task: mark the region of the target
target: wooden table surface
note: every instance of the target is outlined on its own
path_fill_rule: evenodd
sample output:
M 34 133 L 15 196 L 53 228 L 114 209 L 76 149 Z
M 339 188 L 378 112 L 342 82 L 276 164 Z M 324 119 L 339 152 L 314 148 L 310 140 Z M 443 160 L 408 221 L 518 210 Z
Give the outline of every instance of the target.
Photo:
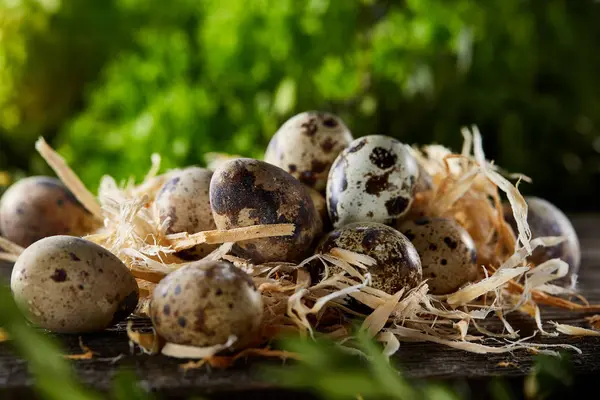
M 166 398 L 181 398 L 197 394 L 209 395 L 215 398 L 283 398 L 284 394 L 277 388 L 259 379 L 256 375 L 256 365 L 261 361 L 251 360 L 241 361 L 230 370 L 215 370 L 201 369 L 184 372 L 178 367 L 182 361 L 161 356 L 149 356 L 131 352 L 124 324 L 101 333 L 82 335 L 83 342 L 99 355 L 93 359 L 73 362 L 75 369 L 83 381 L 101 390 L 107 389 L 116 370 L 124 366 L 133 367 L 144 386 L 161 394 Z M 495 376 L 520 379 L 528 373 L 532 364 L 532 355 L 525 351 L 517 351 L 513 353 L 477 355 L 429 343 L 403 343 L 397 355 L 397 360 L 404 373 L 409 377 L 471 382 L 475 384 Z M 580 238 L 583 253 L 579 284 L 580 291 L 593 303 L 600 303 L 600 215 L 577 215 L 571 217 Z M 13 355 L 7 342 L 0 345 L 0 399 L 25 398 L 30 391 L 32 381 L 27 372 L 27 363 Z M 578 376 L 587 377 L 591 386 L 600 374 L 600 337 L 562 337 L 556 338 L 538 338 L 541 343 L 567 343 L 575 345 L 583 351 L 582 355 L 573 354 L 574 371 Z M 542 312 L 543 320 L 589 327 L 584 320 L 585 315 L 554 309 L 543 308 Z M 536 329 L 529 318 L 514 313 L 509 320 L 524 336 Z M 66 350 L 73 354 L 80 352 L 77 336 L 60 335 L 59 338 Z M 135 319 L 134 326 L 138 328 L 149 328 L 148 320 Z M 285 398 L 289 400 L 296 398 L 311 398 L 301 393 L 295 394 L 285 392 Z M 10 270 L 5 264 L 3 273 L 6 277 Z M 480 398 L 475 391 L 471 391 L 471 398 Z M 503 367 L 504 361 L 511 363 Z M 117 361 L 112 359 L 121 356 Z

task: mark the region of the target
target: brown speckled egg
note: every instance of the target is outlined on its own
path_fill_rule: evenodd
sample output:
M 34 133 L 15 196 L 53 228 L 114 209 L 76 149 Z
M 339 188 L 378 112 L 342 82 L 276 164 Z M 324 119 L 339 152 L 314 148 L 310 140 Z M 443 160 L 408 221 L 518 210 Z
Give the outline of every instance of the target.
M 422 218 L 417 220 L 405 222 L 398 228 L 414 245 L 421 259 L 424 279 L 427 279 L 431 293 L 440 295 L 452 293 L 465 284 L 477 278 L 476 250 L 475 245 L 469 233 L 454 220 L 443 218 Z
M 533 238 L 549 236 L 565 236 L 566 240 L 556 246 L 550 247 L 538 247 L 528 259 L 531 262 L 537 265 L 554 258 L 559 258 L 569 264 L 569 270 L 567 276 L 559 280 L 552 281 L 553 284 L 562 284 L 568 286 L 571 282 L 571 276 L 578 273 L 581 262 L 581 252 L 579 240 L 576 232 L 568 217 L 558 208 L 547 200 L 536 197 L 526 197 L 525 199 L 528 205 L 528 215 L 527 219 L 531 232 Z M 506 220 L 512 227 L 516 234 L 517 228 L 512 211 L 509 204 L 504 204 L 504 215 Z
M 156 197 L 155 206 L 161 224 L 168 220 L 166 234 L 185 232 L 191 234 L 203 231 L 217 229 L 214 221 L 210 204 L 209 188 L 212 175 L 212 170 L 196 167 L 188 167 L 177 173 L 165 183 Z M 199 260 L 215 249 L 218 245 L 202 244 L 193 248 L 179 252 L 175 255 L 186 260 Z
M 326 194 L 329 216 L 335 228 L 353 222 L 367 222 L 390 223 L 407 213 L 414 199 L 415 188 L 419 173 L 417 162 L 405 145 L 395 139 L 381 135 L 371 135 L 354 140 L 335 160 L 329 174 Z
M 372 257 L 376 261 L 375 265 L 369 267 L 369 271 L 372 275 L 372 286 L 388 293 L 393 294 L 404 287 L 408 289 L 415 287 L 422 281 L 422 275 L 421 262 L 418 254 L 411 242 L 400 232 L 388 226 L 377 223 L 352 223 L 331 232 L 323 238 L 317 250 L 318 253 L 328 253 L 332 248 L 337 247 Z M 333 266 L 332 273 L 338 273 L 342 271 L 339 267 Z
M 280 167 L 308 186 L 320 191 L 325 189 L 329 170 L 336 157 L 353 139 L 352 134 L 340 118 L 330 113 L 313 111 L 308 111 L 296 115 L 285 122 L 275 134 L 270 142 L 264 157 L 264 161 Z
M 210 186 L 210 196 L 214 219 L 219 229 L 228 229 L 263 224 L 271 224 L 290 223 L 295 225 L 294 235 L 256 239 L 239 242 L 233 247 L 233 253 L 256 264 L 272 261 L 299 261 L 306 256 L 315 237 L 322 230 L 322 223 L 307 188 L 296 179 L 281 169 L 265 162 L 246 158 L 231 160 L 215 171 Z
M 138 286 L 128 268 L 113 254 L 99 245 L 77 237 L 67 236 L 53 236 L 41 240 L 28 247 L 19 257 L 14 267 L 11 278 L 11 288 L 16 302 L 28 315 L 32 323 L 43 328 L 62 333 L 78 333 L 100 331 L 128 317 L 134 310 L 138 301 Z
M 237 336 L 235 347 L 239 347 L 254 339 L 260 328 L 263 312 L 262 298 L 249 275 L 227 261 L 197 261 L 170 274 L 157 285 L 154 291 L 150 306 L 150 313 L 154 327 L 160 336 L 172 343 L 202 347 L 226 343 L 230 335 Z
M 69 235 L 80 236 L 90 232 L 97 226 L 92 216 L 63 184 L 62 182 L 55 178 L 43 176 L 36 176 L 23 179 L 14 184 L 5 192 L 0 201 L 0 230 L 6 238 L 21 246 L 26 247 L 42 238 L 55 235 Z

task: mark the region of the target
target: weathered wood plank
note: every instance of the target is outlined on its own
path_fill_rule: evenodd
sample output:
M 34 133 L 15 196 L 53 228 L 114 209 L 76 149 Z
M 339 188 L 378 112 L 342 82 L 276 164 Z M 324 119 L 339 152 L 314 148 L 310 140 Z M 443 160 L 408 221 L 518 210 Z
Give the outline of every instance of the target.
M 134 369 L 144 385 L 153 390 L 172 395 L 189 395 L 193 393 L 216 393 L 242 390 L 261 391 L 263 398 L 282 398 L 269 397 L 268 393 L 279 396 L 278 392 L 263 392 L 269 386 L 258 377 L 259 363 L 252 360 L 239 362 L 234 368 L 224 371 L 202 369 L 184 372 L 178 367 L 181 361 L 160 356 L 150 356 L 131 353 L 124 324 L 101 333 L 82 336 L 84 343 L 99 354 L 95 359 L 73 362 L 78 374 L 86 382 L 100 389 L 107 389 L 116 370 L 122 366 Z M 396 359 L 399 368 L 412 378 L 459 378 L 480 379 L 492 376 L 521 377 L 528 373 L 532 363 L 532 355 L 525 351 L 518 351 L 512 354 L 492 355 L 476 355 L 429 343 L 403 343 Z M 592 302 L 600 303 L 600 216 L 579 215 L 572 218 L 580 237 L 583 250 L 583 259 L 579 283 L 582 293 Z M 19 393 L 32 385 L 25 362 L 13 356 L 8 345 L 0 343 L 0 387 L 5 395 Z M 575 372 L 582 375 L 600 374 L 600 360 L 597 355 L 600 350 L 600 338 L 562 338 L 542 338 L 543 343 L 570 343 L 580 348 L 584 354 L 573 356 Z M 542 313 L 545 319 L 575 325 L 585 325 L 584 315 L 555 309 L 543 308 Z M 508 320 L 525 335 L 534 330 L 535 326 L 528 318 L 515 314 Z M 78 336 L 60 335 L 59 339 L 70 354 L 79 352 Z M 147 320 L 134 319 L 136 328 L 147 329 L 151 326 Z M 9 277 L 9 269 L 0 266 L 0 276 Z M 117 361 L 111 359 L 121 355 Z M 511 362 L 506 366 L 500 362 Z

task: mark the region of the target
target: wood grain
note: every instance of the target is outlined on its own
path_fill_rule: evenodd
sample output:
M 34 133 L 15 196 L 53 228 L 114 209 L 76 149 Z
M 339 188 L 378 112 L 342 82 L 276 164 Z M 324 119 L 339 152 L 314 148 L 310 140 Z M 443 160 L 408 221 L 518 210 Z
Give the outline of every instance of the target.
M 90 360 L 72 361 L 77 373 L 87 383 L 101 390 L 107 389 L 115 372 L 122 367 L 132 368 L 147 388 L 173 398 L 195 394 L 211 394 L 233 398 L 234 393 L 244 393 L 244 398 L 283 398 L 283 394 L 259 378 L 260 365 L 264 361 L 252 360 L 243 360 L 229 370 L 209 370 L 204 368 L 183 373 L 179 366 L 182 361 L 161 356 L 150 356 L 131 353 L 123 323 L 116 327 L 101 333 L 82 335 L 83 343 L 99 354 L 96 358 Z M 521 378 L 529 372 L 532 364 L 532 355 L 524 351 L 498 355 L 477 355 L 429 343 L 403 343 L 395 360 L 399 368 L 409 377 L 439 379 L 464 379 L 474 382 L 496 376 Z M 579 287 L 590 302 L 600 303 L 600 215 L 576 215 L 571 218 L 580 237 L 583 253 Z M 31 382 L 26 363 L 12 354 L 9 346 L 4 342 L 0 347 L 0 399 L 22 398 L 31 386 Z M 582 376 L 600 376 L 600 337 L 575 338 L 562 336 L 558 338 L 542 338 L 539 342 L 550 343 L 568 343 L 579 347 L 584 353 L 572 357 L 576 373 Z M 554 309 L 542 308 L 543 320 L 589 327 L 584 320 L 585 315 Z M 535 326 L 530 319 L 513 313 L 508 320 L 524 335 L 534 331 Z M 77 336 L 62 335 L 57 336 L 67 352 L 73 354 L 81 352 Z M 134 328 L 146 330 L 150 328 L 149 320 L 134 319 Z M 0 264 L 0 279 L 9 277 L 10 269 L 8 263 Z M 309 398 L 307 394 L 298 393 L 294 394 L 286 393 L 285 399 Z

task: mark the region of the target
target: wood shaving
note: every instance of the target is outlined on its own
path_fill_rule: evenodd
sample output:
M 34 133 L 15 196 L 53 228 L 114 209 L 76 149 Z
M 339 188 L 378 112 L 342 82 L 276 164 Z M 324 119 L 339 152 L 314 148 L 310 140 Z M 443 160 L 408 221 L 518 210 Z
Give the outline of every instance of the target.
M 0 252 L 0 260 L 11 262 L 16 262 L 19 256 L 14 254 L 2 252 Z
M 102 209 L 94 196 L 85 186 L 74 172 L 68 166 L 63 158 L 57 153 L 46 143 L 44 139 L 40 137 L 35 144 L 35 148 L 48 164 L 55 172 L 60 179 L 87 210 L 94 216 L 100 220 L 103 219 Z
M 270 225 L 258 225 L 246 227 L 236 228 L 228 230 L 219 230 L 205 231 L 190 235 L 185 233 L 167 235 L 166 239 L 172 241 L 172 246 L 175 251 L 185 250 L 204 243 L 211 244 L 220 244 L 228 242 L 234 242 L 262 238 L 280 236 L 288 236 L 293 235 L 295 229 L 294 224 L 274 224 Z
M 160 353 L 161 349 L 164 345 L 164 341 L 154 331 L 154 330 L 150 333 L 143 333 L 134 331 L 132 327 L 133 325 L 132 321 L 128 321 L 127 329 L 127 333 L 131 346 L 136 345 L 146 354 L 152 355 Z
M 515 368 L 519 368 L 519 364 L 518 366 L 516 363 L 509 361 L 501 361 L 497 363 L 496 366 L 506 368 L 511 368 L 509 367 Z
M 586 317 L 586 319 L 591 326 L 595 329 L 600 329 L 600 315 L 594 315 L 590 317 Z
M 24 248 L 9 240 L 1 236 L 0 237 L 0 249 L 1 249 L 5 250 L 3 252 L 14 255 L 20 255 L 24 250 Z
M 93 352 L 90 348 L 84 345 L 81 337 L 79 337 L 79 345 L 83 352 L 83 353 L 80 354 L 64 355 L 64 358 L 72 360 L 88 360 L 93 358 L 98 353 Z
M 551 322 L 555 327 L 557 331 L 566 335 L 577 336 L 600 336 L 600 331 L 583 328 L 570 325 L 557 323 L 555 322 Z
M 226 343 L 214 345 L 213 346 L 201 347 L 182 345 L 168 342 L 161 348 L 161 354 L 171 357 L 177 358 L 196 359 L 209 359 L 221 351 L 231 348 L 237 339 L 235 336 L 230 336 Z

